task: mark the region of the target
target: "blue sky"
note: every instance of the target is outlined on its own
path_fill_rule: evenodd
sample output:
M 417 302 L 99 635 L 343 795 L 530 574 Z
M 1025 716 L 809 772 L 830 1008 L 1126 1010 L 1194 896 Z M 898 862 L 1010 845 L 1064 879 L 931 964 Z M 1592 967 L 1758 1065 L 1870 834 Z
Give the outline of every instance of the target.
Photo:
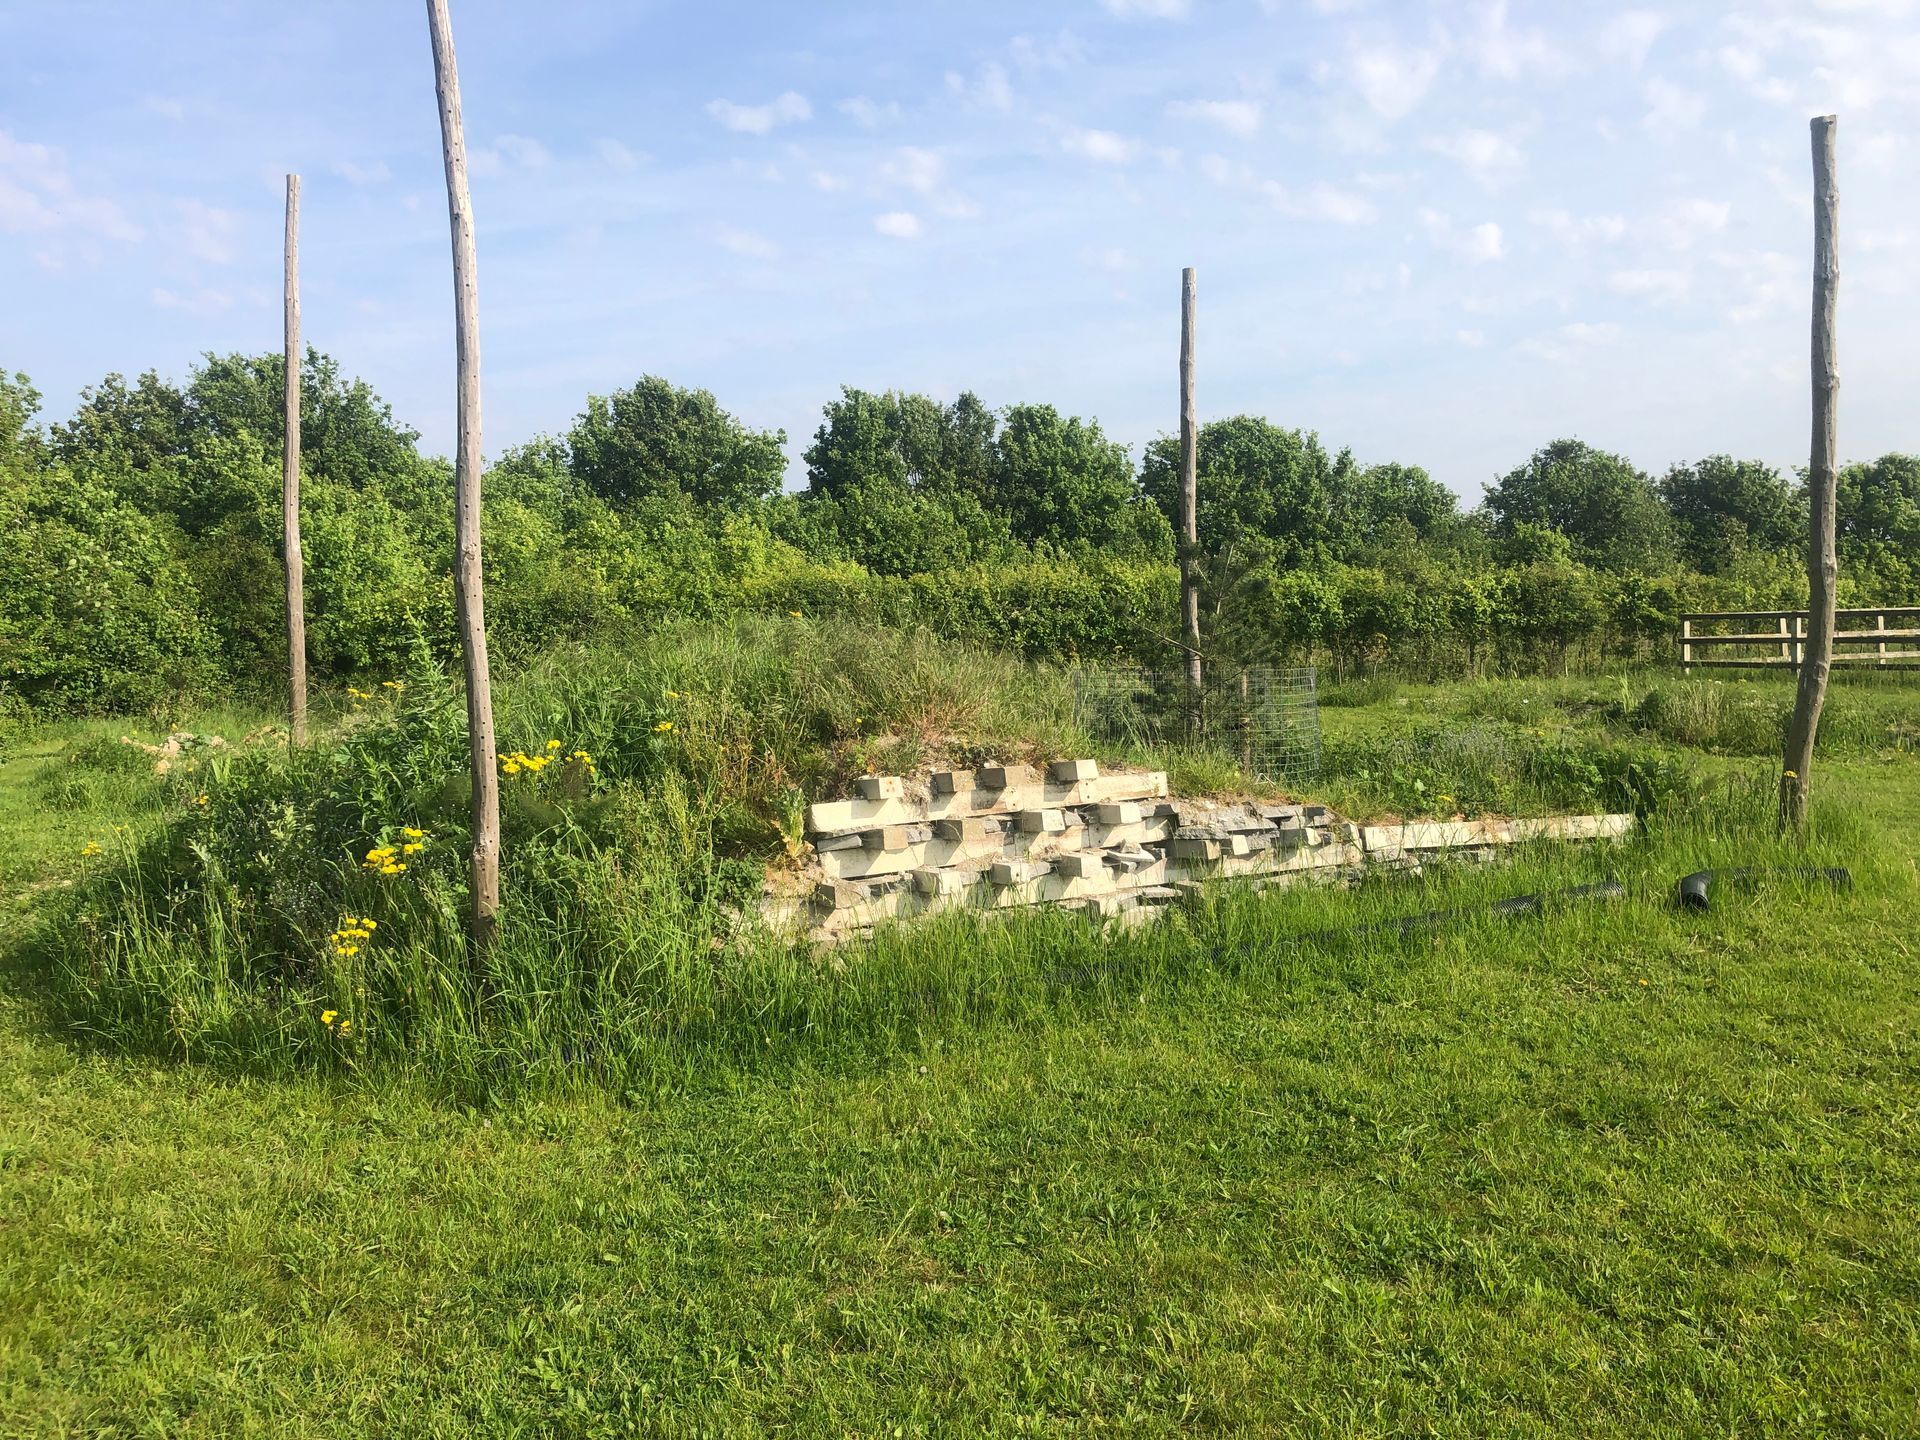
M 1795 464 L 1806 456 L 1810 115 L 1841 114 L 1843 456 L 1920 448 L 1910 364 L 1919 336 L 1920 0 L 1753 0 L 1624 6 L 1565 0 L 1057 0 L 559 3 L 453 0 L 478 222 L 487 451 L 565 427 L 585 398 L 651 373 L 710 389 L 749 423 L 786 429 L 794 462 L 839 384 L 1056 403 L 1136 447 L 1175 425 L 1179 267 L 1199 267 L 1202 417 L 1254 411 L 1375 459 L 1420 463 L 1467 496 L 1551 438 L 1574 433 L 1654 469 L 1721 450 Z M 448 240 L 424 6 L 402 0 L 148 5 L 9 0 L 0 29 L 0 365 L 31 373 L 56 417 L 107 371 L 182 373 L 200 352 L 278 348 L 282 175 L 302 173 L 305 336 L 372 383 L 437 451 L 451 447 L 453 368 Z

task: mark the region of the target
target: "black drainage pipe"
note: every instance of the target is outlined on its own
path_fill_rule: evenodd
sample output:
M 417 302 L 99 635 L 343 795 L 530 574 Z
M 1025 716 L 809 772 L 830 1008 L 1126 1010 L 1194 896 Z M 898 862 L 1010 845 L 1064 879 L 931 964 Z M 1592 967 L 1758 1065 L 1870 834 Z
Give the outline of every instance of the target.
M 1389 932 L 1405 935 L 1471 920 L 1482 913 L 1507 918 L 1542 914 L 1551 907 L 1585 901 L 1614 901 L 1625 897 L 1625 888 L 1617 878 L 1609 877 L 1602 882 L 1508 898 L 1488 906 L 1429 911 L 1402 919 L 1368 923 L 1283 938 L 1278 943 L 1282 945 L 1301 945 L 1345 936 Z M 1249 954 L 1270 947 L 1248 943 L 1238 947 L 1218 947 L 1212 954 L 1216 961 L 1236 952 Z
M 1840 892 L 1849 889 L 1852 882 L 1850 871 L 1843 867 L 1739 867 L 1726 869 L 1696 871 L 1677 881 L 1677 902 L 1682 908 L 1703 912 L 1711 908 L 1711 891 L 1716 882 L 1748 890 L 1755 889 L 1760 878 L 1771 876 L 1795 877 L 1812 882 L 1824 882 Z

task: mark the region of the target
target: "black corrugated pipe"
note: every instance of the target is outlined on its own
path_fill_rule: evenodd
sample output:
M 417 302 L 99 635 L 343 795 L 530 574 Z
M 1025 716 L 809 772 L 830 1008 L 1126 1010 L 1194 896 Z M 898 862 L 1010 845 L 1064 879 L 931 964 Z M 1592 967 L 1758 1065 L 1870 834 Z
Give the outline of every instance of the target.
M 1852 882 L 1850 871 L 1843 867 L 1739 867 L 1735 868 L 1697 871 L 1682 878 L 1677 883 L 1677 902 L 1682 908 L 1704 912 L 1711 908 L 1710 891 L 1717 882 L 1732 885 L 1744 889 L 1753 889 L 1761 877 L 1782 876 L 1827 883 L 1837 890 L 1849 889 Z

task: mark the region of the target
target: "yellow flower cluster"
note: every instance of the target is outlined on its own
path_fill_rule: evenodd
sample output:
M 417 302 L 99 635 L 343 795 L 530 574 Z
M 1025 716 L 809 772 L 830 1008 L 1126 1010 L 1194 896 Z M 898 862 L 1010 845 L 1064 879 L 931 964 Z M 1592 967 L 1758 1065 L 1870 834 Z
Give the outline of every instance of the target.
M 96 841 L 89 841 L 80 853 L 84 857 L 94 857 L 103 853 L 103 847 Z
M 662 734 L 672 732 L 675 727 L 673 722 L 664 720 L 653 726 L 654 732 Z
M 377 846 L 370 849 L 364 857 L 362 869 L 386 876 L 396 876 L 405 873 L 408 868 L 406 857 L 417 855 L 425 849 L 429 836 L 424 830 L 412 827 L 402 829 L 403 843 Z
M 374 919 L 365 917 L 346 917 L 338 929 L 329 936 L 329 941 L 336 958 L 348 958 L 357 955 L 364 944 L 371 940 L 373 932 L 379 927 Z
M 564 765 L 571 764 L 581 766 L 588 775 L 595 774 L 595 764 L 592 756 L 580 748 L 564 756 L 559 753 L 563 747 L 559 739 L 550 739 L 541 753 L 530 755 L 521 751 L 503 752 L 498 755 L 503 775 L 514 776 L 524 773 L 537 776 L 557 759 Z
M 350 1020 L 338 1017 L 338 1012 L 332 1009 L 322 1010 L 320 1018 L 322 1023 L 327 1029 L 338 1037 L 345 1038 L 351 1033 L 351 1024 Z

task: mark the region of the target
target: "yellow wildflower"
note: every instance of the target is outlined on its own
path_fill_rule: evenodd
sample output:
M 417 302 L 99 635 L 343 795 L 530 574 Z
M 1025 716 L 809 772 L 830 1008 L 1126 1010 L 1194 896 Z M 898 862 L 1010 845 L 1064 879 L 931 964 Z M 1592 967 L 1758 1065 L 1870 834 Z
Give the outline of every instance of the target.
M 547 751 L 559 751 L 562 747 L 562 742 L 557 739 L 550 739 L 546 744 Z
M 103 850 L 100 844 L 96 841 L 89 841 L 81 852 L 83 857 L 90 857 L 102 854 Z
M 323 1010 L 320 1018 L 323 1025 L 331 1028 L 337 1017 L 337 1011 L 331 1009 Z
M 418 842 L 409 842 L 401 847 L 401 853 L 410 855 L 420 853 L 424 848 L 422 844 Z
M 208 806 L 210 802 L 209 795 L 202 793 L 194 798 L 192 803 L 198 807 L 204 808 Z
M 413 827 L 404 827 L 402 832 L 405 837 L 411 840 L 423 840 L 427 833 L 421 829 Z
M 397 862 L 390 862 L 383 865 L 380 870 L 381 874 L 391 876 L 405 873 L 408 867 L 405 863 Z
M 516 775 L 521 772 L 521 765 L 516 761 L 509 760 L 503 766 L 503 773 L 509 776 Z
M 343 1038 L 348 1035 L 351 1029 L 351 1021 L 343 1019 L 340 1022 L 336 1033 Z
M 789 612 L 790 616 L 793 618 L 803 618 L 802 611 L 794 610 Z
M 669 721 L 660 721 L 654 728 L 655 733 L 664 733 L 671 732 L 674 728 L 673 722 Z

